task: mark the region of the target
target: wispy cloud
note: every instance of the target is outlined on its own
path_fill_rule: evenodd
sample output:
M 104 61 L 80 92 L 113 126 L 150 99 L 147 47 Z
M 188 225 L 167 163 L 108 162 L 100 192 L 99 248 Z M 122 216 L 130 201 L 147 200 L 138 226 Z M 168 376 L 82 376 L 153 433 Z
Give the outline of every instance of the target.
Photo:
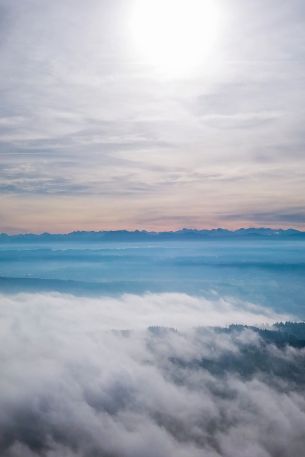
M 143 219 L 142 209 L 145 203 L 148 211 L 157 213 L 158 220 L 168 216 L 172 221 L 168 228 L 178 228 L 185 211 L 194 221 L 199 217 L 210 226 L 221 223 L 217 214 L 222 212 L 239 213 L 235 199 L 242 194 L 241 207 L 256 213 L 268 212 L 270 205 L 296 206 L 304 192 L 304 179 L 298 179 L 304 164 L 304 140 L 303 136 L 305 91 L 303 82 L 304 64 L 303 46 L 305 35 L 302 20 L 305 14 L 301 0 L 294 0 L 287 5 L 273 0 L 269 3 L 234 0 L 222 2 L 226 19 L 221 51 L 199 72 L 184 79 L 163 78 L 151 67 L 135 58 L 127 23 L 133 0 L 127 2 L 93 1 L 85 7 L 82 1 L 54 1 L 47 5 L 33 0 L 27 0 L 21 5 L 15 1 L 1 0 L 0 53 L 2 68 L 0 79 L 1 102 L 0 119 L 1 192 L 6 203 L 14 197 L 21 219 L 7 211 L 5 225 L 23 225 L 21 212 L 26 199 L 28 208 L 37 205 L 40 196 L 64 195 L 73 198 L 80 194 L 88 196 L 87 205 L 89 211 L 91 196 L 113 198 L 114 207 L 120 202 L 122 206 L 130 205 L 130 212 L 139 220 Z M 215 202 L 218 211 L 214 212 L 205 204 L 195 204 L 190 215 L 189 210 L 199 194 Z M 275 169 L 284 175 L 289 167 L 282 192 L 282 180 L 268 177 Z M 227 225 L 242 224 L 246 221 L 241 213 L 240 221 L 227 219 Z M 179 210 L 168 214 L 167 199 Z M 95 227 L 96 207 L 91 206 L 91 221 Z M 101 201 L 99 218 L 108 210 Z M 256 184 L 240 186 L 245 177 Z M 209 176 L 222 176 L 221 182 L 213 181 Z M 133 195 L 130 204 L 124 200 L 124 195 Z M 44 215 L 46 231 L 50 221 Z M 66 224 L 71 230 L 75 228 L 67 219 Z M 112 213 L 113 227 L 116 223 L 116 215 Z M 35 230 L 35 225 L 29 221 L 29 229 Z M 43 213 L 45 205 L 44 201 L 39 209 Z M 286 223 L 295 224 L 294 217 Z
M 119 298 L 104 297 L 96 298 L 86 298 L 84 307 L 84 298 L 56 293 L 51 294 L 21 294 L 14 296 L 1 296 L 1 304 L 9 309 L 15 308 L 17 311 L 21 306 L 30 314 L 34 313 L 39 310 L 39 314 L 57 313 L 63 323 L 66 319 L 68 326 L 70 320 L 77 320 L 84 315 L 84 322 L 87 327 L 85 315 L 89 313 L 91 322 L 90 327 L 94 328 L 94 320 L 98 329 L 105 330 L 116 329 L 120 330 L 129 329 L 144 329 L 152 325 L 179 328 L 188 328 L 196 326 L 224 326 L 236 323 L 248 325 L 256 325 L 271 324 L 277 321 L 293 318 L 287 314 L 278 313 L 268 308 L 238 300 L 220 298 L 213 300 L 209 300 L 203 297 L 194 297 L 186 294 L 174 293 L 137 295 L 127 294 Z

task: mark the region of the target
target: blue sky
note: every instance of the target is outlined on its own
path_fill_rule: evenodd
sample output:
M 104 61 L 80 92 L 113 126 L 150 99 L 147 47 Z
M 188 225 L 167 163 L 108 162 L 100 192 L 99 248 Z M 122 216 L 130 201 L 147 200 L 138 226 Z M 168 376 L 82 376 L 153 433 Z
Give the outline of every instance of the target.
M 303 1 L 216 0 L 223 20 L 217 43 L 196 70 L 179 74 L 168 74 L 138 51 L 130 26 L 130 20 L 136 4 L 134 0 L 72 0 L 0 0 L 0 92 L 0 230 L 9 232 L 32 231 L 66 232 L 76 229 L 118 229 L 123 228 L 174 229 L 186 226 L 201 227 L 276 226 L 305 228 L 305 158 L 304 151 L 305 61 L 305 6 Z M 200 55 L 201 41 L 196 52 Z

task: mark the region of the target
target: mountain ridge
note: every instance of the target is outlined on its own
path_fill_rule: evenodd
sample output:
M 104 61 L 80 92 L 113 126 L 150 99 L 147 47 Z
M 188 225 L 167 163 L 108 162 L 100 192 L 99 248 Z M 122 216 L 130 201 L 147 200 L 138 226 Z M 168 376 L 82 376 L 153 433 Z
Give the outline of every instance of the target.
M 57 241 L 153 241 L 165 241 L 219 239 L 240 239 L 249 238 L 288 239 L 296 239 L 305 238 L 305 231 L 301 231 L 293 228 L 285 229 L 276 229 L 261 227 L 257 228 L 253 227 L 241 228 L 234 230 L 230 230 L 221 228 L 209 229 L 200 229 L 184 228 L 174 231 L 167 231 L 129 230 L 88 231 L 77 231 L 61 234 L 44 232 L 40 234 L 30 233 L 10 234 L 4 233 L 0 233 L 0 243 L 11 242 Z

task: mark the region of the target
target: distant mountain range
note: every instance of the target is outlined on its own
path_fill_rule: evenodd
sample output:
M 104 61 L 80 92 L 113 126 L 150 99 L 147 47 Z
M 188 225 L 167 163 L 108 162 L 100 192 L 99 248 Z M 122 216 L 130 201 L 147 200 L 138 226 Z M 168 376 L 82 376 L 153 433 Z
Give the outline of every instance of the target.
M 243 228 L 233 231 L 220 228 L 210 230 L 184 229 L 183 230 L 163 232 L 141 231 L 137 230 L 133 231 L 124 230 L 112 231 L 76 231 L 65 234 L 52 234 L 48 233 L 36 234 L 25 234 L 9 235 L 4 233 L 0 234 L 0 243 L 9 243 L 20 242 L 24 243 L 37 242 L 92 242 L 111 242 L 170 241 L 178 241 L 216 239 L 298 239 L 305 239 L 305 232 L 294 229 L 249 228 Z

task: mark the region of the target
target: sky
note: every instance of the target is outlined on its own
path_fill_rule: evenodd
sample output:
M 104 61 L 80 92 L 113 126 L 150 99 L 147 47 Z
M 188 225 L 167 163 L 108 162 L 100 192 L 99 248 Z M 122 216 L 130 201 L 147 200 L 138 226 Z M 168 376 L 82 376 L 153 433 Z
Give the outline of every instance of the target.
M 233 229 L 242 226 L 260 226 L 305 228 L 305 156 L 304 152 L 305 98 L 305 5 L 303 0 L 215 0 L 212 7 L 209 1 L 157 0 L 152 10 L 152 0 L 0 0 L 0 231 L 12 233 L 27 232 L 123 229 L 175 230 L 182 227 L 209 228 L 220 226 Z

